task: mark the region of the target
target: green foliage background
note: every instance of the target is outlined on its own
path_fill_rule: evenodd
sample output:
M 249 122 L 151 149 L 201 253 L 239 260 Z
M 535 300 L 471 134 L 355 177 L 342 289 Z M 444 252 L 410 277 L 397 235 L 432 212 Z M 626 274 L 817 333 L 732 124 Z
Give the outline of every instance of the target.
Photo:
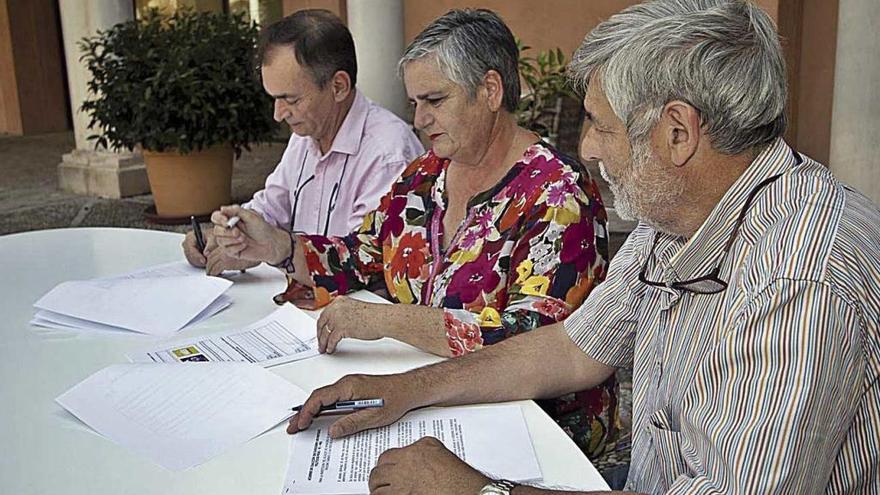
M 532 48 L 525 45 L 517 38 L 517 45 L 520 51 L 520 57 L 518 62 L 520 74 L 525 87 L 525 91 L 519 103 L 517 110 L 518 121 L 519 125 L 537 132 L 544 137 L 556 137 L 550 136 L 553 125 L 554 109 L 559 98 L 577 98 L 567 81 L 565 56 L 559 48 L 540 52 L 534 57 L 529 57 L 524 53 Z
M 231 143 L 237 155 L 251 143 L 270 140 L 276 127 L 272 119 L 272 101 L 263 91 L 255 71 L 255 52 L 258 33 L 256 24 L 249 24 L 243 16 L 182 11 L 166 17 L 153 10 L 144 19 L 125 22 L 80 42 L 82 57 L 92 77 L 88 84 L 90 96 L 81 107 L 91 116 L 90 127 L 98 132 L 88 137 L 99 147 L 131 149 L 138 145 L 150 151 L 175 151 L 186 153 L 224 143 Z

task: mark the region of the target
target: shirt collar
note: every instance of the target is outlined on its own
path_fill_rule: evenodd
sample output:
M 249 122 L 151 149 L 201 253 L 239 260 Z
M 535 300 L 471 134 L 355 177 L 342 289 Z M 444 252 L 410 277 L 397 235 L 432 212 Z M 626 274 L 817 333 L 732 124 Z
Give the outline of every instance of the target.
M 354 155 L 358 152 L 365 131 L 366 119 L 369 111 L 370 101 L 359 91 L 355 89 L 355 96 L 351 106 L 342 124 L 337 132 L 330 149 L 325 157 L 335 152 L 350 155 Z M 317 143 L 312 139 L 312 147 L 317 150 Z
M 763 181 L 768 178 L 785 172 L 797 163 L 792 149 L 780 138 L 759 154 L 727 191 L 695 234 L 682 245 L 682 239 L 670 235 L 660 234 L 657 253 L 669 252 L 665 248 L 678 244 L 680 249 L 672 249 L 673 254 L 665 264 L 668 268 L 666 278 L 668 282 L 687 280 L 708 274 L 719 262 L 737 219 L 751 191 Z M 754 202 L 750 208 L 756 207 Z

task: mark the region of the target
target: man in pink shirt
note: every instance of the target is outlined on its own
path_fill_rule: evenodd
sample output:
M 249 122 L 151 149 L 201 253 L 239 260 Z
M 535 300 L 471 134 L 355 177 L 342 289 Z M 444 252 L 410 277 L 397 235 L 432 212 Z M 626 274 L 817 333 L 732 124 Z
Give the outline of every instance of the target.
M 392 113 L 369 100 L 355 88 L 357 66 L 352 36 L 339 18 L 326 10 L 301 10 L 266 28 L 262 36 L 259 54 L 263 87 L 275 100 L 274 119 L 287 122 L 292 132 L 288 145 L 277 167 L 267 178 L 264 189 L 242 206 L 255 211 L 273 226 L 306 233 L 339 236 L 345 235 L 358 228 L 365 214 L 374 209 L 408 163 L 423 153 L 423 147 L 408 125 Z M 204 267 L 210 276 L 226 270 L 250 268 L 256 263 L 226 257 L 216 246 L 210 229 L 202 229 L 208 245 L 203 253 L 198 251 L 193 233 L 188 233 L 183 243 L 183 250 L 188 261 L 195 266 Z

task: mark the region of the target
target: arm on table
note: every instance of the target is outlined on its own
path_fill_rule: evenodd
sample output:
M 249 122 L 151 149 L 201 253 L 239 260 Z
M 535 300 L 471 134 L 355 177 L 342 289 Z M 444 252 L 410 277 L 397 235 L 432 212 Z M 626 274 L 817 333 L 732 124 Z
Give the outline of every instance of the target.
M 339 342 L 346 337 L 363 340 L 375 340 L 388 337 L 404 342 L 427 352 L 446 357 L 453 356 L 443 331 L 444 309 L 408 304 L 378 304 L 364 302 L 341 296 L 335 298 L 324 310 L 317 322 L 318 352 L 333 354 Z
M 379 397 L 385 399 L 385 407 L 360 411 L 337 420 L 330 428 L 331 437 L 338 438 L 366 429 L 390 424 L 412 409 L 435 405 L 444 406 L 528 399 L 557 397 L 565 393 L 592 387 L 604 381 L 615 369 L 592 359 L 583 353 L 570 339 L 560 323 L 538 332 L 533 332 L 510 339 L 476 353 L 400 374 L 382 376 L 350 375 L 342 378 L 335 384 L 316 390 L 305 403 L 302 411 L 291 419 L 288 429 L 291 433 L 307 428 L 321 407 L 342 400 Z M 492 387 L 486 387 L 480 380 L 463 380 L 462 377 L 474 377 L 491 376 L 496 378 Z
M 491 481 L 487 476 L 468 465 L 445 447 L 437 438 L 425 437 L 406 447 L 386 450 L 379 458 L 377 464 L 370 473 L 369 482 L 370 493 L 375 495 L 405 493 L 411 494 L 452 495 L 468 494 L 475 495 Z M 511 495 L 534 495 L 547 493 L 582 494 L 625 494 L 631 492 L 563 492 L 522 485 L 513 487 Z

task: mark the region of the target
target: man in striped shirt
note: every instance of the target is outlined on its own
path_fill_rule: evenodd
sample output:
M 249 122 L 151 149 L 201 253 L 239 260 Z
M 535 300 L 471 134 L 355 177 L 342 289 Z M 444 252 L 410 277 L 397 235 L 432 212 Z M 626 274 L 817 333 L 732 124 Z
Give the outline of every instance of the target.
M 633 368 L 633 448 L 627 489 L 644 493 L 880 493 L 880 211 L 871 201 L 838 180 L 822 165 L 790 148 L 784 141 L 785 69 L 777 34 L 767 14 L 742 0 L 660 0 L 630 7 L 599 25 L 584 41 L 570 64 L 573 78 L 587 89 L 584 103 L 590 126 L 584 137 L 582 154 L 598 161 L 614 192 L 617 211 L 641 222 L 613 260 L 605 281 L 565 323 L 517 337 L 460 359 L 388 377 L 349 377 L 314 393 L 301 414 L 291 420 L 290 432 L 307 427 L 320 405 L 343 398 L 384 397 L 386 407 L 350 415 L 334 424 L 330 432 L 337 436 L 388 423 L 415 407 L 549 397 L 600 383 L 618 367 Z M 542 489 L 491 481 L 429 440 L 385 455 L 371 477 L 371 486 L 389 492 L 468 493 L 544 493 Z M 490 391 L 460 376 L 507 377 Z

